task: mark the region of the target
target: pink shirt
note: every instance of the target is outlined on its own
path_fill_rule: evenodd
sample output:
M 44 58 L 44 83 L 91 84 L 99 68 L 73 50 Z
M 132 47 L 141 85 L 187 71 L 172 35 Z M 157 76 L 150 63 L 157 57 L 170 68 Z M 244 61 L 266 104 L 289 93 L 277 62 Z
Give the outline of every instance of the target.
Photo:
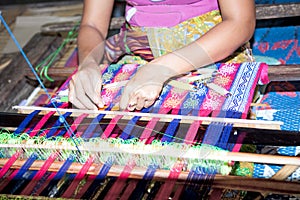
M 214 10 L 218 10 L 218 0 L 127 0 L 126 13 L 126 19 L 132 26 L 149 27 L 171 27 L 191 18 L 195 17 Z

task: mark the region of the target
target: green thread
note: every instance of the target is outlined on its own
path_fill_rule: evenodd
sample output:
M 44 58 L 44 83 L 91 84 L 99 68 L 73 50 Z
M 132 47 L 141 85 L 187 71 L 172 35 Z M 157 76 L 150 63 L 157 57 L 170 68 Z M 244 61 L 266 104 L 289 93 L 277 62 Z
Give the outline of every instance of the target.
M 1 156 L 7 157 L 11 157 L 15 152 L 20 150 L 20 148 L 24 150 L 24 158 L 28 157 L 35 152 L 39 160 L 46 160 L 52 153 L 59 152 L 59 160 L 66 160 L 71 155 L 73 155 L 76 162 L 84 163 L 91 156 L 95 156 L 95 163 L 104 163 L 109 159 L 114 161 L 114 164 L 124 166 L 130 161 L 134 161 L 138 166 L 147 168 L 151 164 L 159 166 L 162 169 L 172 169 L 176 163 L 183 162 L 186 164 L 186 170 L 190 170 L 194 166 L 200 166 L 209 169 L 213 169 L 222 174 L 228 174 L 231 170 L 231 165 L 227 162 L 215 160 L 210 160 L 205 157 L 207 153 L 217 154 L 221 156 L 228 151 L 209 145 L 191 145 L 182 143 L 168 142 L 162 142 L 158 140 L 153 140 L 152 144 L 145 144 L 137 138 L 133 138 L 128 140 L 124 140 L 119 138 L 110 138 L 106 139 L 96 138 L 86 139 L 78 137 L 78 146 L 80 149 L 80 154 L 75 148 L 71 138 L 66 138 L 62 136 L 51 137 L 39 136 L 30 137 L 26 132 L 19 135 L 15 135 L 6 130 L 1 130 L 0 140 L 1 144 L 6 144 L 9 146 L 0 149 Z M 184 157 L 189 154 L 193 154 L 193 157 Z M 12 148 L 8 145 L 10 144 L 17 145 Z
M 50 54 L 41 62 L 35 67 L 35 70 L 40 73 L 39 74 L 42 80 L 46 79 L 52 82 L 55 81 L 48 75 L 48 71 L 49 69 L 57 59 L 57 58 L 65 46 L 69 43 L 73 41 L 77 38 L 79 32 L 75 31 L 78 27 L 80 23 L 79 20 L 72 29 L 73 30 L 69 31 L 67 36 L 56 50 Z

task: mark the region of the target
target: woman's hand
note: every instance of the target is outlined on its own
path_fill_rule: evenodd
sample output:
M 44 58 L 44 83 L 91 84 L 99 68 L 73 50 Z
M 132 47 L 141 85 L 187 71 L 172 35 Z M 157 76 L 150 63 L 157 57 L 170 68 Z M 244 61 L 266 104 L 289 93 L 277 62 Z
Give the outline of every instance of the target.
M 101 72 L 100 68 L 97 63 L 93 61 L 88 61 L 90 62 L 85 62 L 81 65 L 85 67 L 79 67 L 78 71 L 72 78 L 69 85 L 69 101 L 75 106 L 81 109 L 93 109 L 95 110 L 104 106 L 101 97 L 101 91 L 102 85 Z
M 104 107 L 100 94 L 102 85 L 101 75 L 101 71 L 99 64 L 103 57 L 103 50 L 106 36 L 107 36 L 110 19 L 114 3 L 114 0 L 84 0 L 84 6 L 82 19 L 77 40 L 78 44 L 79 68 L 77 73 L 73 76 L 69 86 L 69 100 L 72 104 L 81 109 L 95 109 Z
M 121 98 L 120 103 L 120 109 L 123 110 L 127 109 L 130 111 L 136 110 L 134 109 L 140 110 L 145 107 L 146 108 L 152 105 L 159 96 L 160 93 L 165 82 L 166 81 L 173 76 L 177 75 L 173 70 L 167 67 L 162 65 L 156 64 L 150 62 L 144 66 L 139 69 L 135 75 L 126 85 Z

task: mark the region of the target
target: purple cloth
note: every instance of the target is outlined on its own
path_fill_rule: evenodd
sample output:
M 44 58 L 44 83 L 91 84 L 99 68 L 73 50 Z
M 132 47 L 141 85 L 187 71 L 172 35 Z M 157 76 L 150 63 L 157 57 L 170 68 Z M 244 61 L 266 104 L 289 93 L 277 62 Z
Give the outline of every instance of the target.
M 129 24 L 133 26 L 146 27 L 171 27 L 176 25 L 191 18 L 204 14 L 213 10 L 218 10 L 218 0 L 127 0 L 126 13 L 126 19 Z

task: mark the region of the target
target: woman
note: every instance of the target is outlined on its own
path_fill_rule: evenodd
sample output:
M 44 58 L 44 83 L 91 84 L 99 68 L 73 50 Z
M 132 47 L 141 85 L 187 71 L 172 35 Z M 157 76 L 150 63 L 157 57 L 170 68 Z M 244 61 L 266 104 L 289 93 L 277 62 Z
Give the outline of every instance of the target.
M 135 75 L 126 85 L 120 101 L 120 108 L 129 110 L 140 109 L 151 106 L 159 95 L 165 81 L 173 77 L 208 65 L 219 61 L 242 62 L 250 60 L 249 49 L 244 45 L 251 38 L 255 28 L 255 5 L 253 0 L 150 0 L 127 0 L 126 13 L 126 24 L 119 34 L 105 41 L 107 34 L 114 1 L 110 0 L 101 1 L 97 0 L 85 0 L 82 20 L 78 38 L 79 62 L 79 69 L 70 83 L 69 100 L 77 107 L 83 109 L 98 109 L 104 106 L 100 96 L 101 86 L 101 75 L 99 67 L 99 62 L 117 62 L 124 54 L 137 55 L 148 62 L 139 69 Z

